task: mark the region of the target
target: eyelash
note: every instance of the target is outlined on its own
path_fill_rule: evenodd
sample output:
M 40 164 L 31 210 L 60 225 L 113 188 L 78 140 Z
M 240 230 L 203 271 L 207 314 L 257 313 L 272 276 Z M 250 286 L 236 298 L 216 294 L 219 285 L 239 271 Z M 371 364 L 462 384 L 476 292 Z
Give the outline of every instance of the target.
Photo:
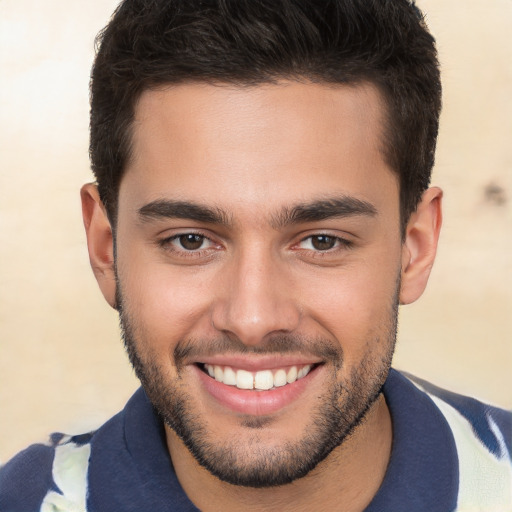
M 161 240 L 158 243 L 159 246 L 168 251 L 175 253 L 179 253 L 180 257 L 199 258 L 203 257 L 213 246 L 220 247 L 212 239 L 200 232 L 192 232 L 187 232 L 179 233 Z M 292 247 L 297 247 L 297 251 L 307 251 L 312 253 L 315 258 L 326 257 L 343 250 L 350 249 L 354 246 L 353 242 L 344 238 L 327 233 L 315 233 L 303 238 Z M 174 247 L 172 243 L 185 236 L 195 236 L 201 238 L 201 246 L 204 242 L 208 242 L 212 245 L 204 249 L 186 249 L 182 244 L 180 249 Z M 311 248 L 300 248 L 299 245 L 309 240 L 311 245 L 313 239 L 322 237 L 329 238 L 336 244 L 331 248 L 328 248 L 324 250 Z
M 305 250 L 312 250 L 315 254 L 316 257 L 335 252 L 339 250 L 348 249 L 353 247 L 353 242 L 344 238 L 327 233 L 316 233 L 303 238 L 297 245 L 301 244 L 309 240 L 311 245 L 313 243 L 313 239 L 318 239 L 324 237 L 332 240 L 336 244 L 332 247 L 324 250 L 318 249 L 302 249 Z
M 211 249 L 209 247 L 205 249 L 189 250 L 182 246 L 180 250 L 174 247 L 173 246 L 173 242 L 183 237 L 188 236 L 196 236 L 202 238 L 202 244 L 207 240 L 212 246 L 216 245 L 211 239 L 202 233 L 190 231 L 190 232 L 179 233 L 170 237 L 165 238 L 159 241 L 158 240 L 158 245 L 167 251 L 175 253 L 179 253 L 180 257 L 187 257 L 196 258 L 204 256 L 207 251 Z

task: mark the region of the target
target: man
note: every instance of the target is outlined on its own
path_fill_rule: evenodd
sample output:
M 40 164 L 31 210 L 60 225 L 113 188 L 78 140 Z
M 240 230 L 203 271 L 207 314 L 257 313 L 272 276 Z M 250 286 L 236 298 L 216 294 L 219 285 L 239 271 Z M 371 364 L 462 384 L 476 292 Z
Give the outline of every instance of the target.
M 0 473 L 0 511 L 87 510 L 91 511 L 286 510 L 398 511 L 507 510 L 512 509 L 511 414 L 390 370 L 396 335 L 398 305 L 414 302 L 423 292 L 433 263 L 441 222 L 441 190 L 429 186 L 440 110 L 440 85 L 435 45 L 417 8 L 405 0 L 217 0 L 125 0 L 101 35 L 91 83 L 91 160 L 97 183 L 82 188 L 83 213 L 92 268 L 107 302 L 119 312 L 124 342 L 142 386 L 123 411 L 93 433 L 76 436 L 53 435 L 50 445 L 36 445 L 15 457 Z

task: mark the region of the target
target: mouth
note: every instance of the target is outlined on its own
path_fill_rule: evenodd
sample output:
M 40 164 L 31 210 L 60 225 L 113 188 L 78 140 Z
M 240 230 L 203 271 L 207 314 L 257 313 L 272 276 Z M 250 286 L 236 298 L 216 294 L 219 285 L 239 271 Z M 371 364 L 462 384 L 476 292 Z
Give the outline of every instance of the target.
M 224 366 L 205 363 L 199 363 L 198 366 L 202 371 L 218 382 L 226 385 L 235 387 L 241 390 L 249 390 L 266 391 L 284 387 L 304 378 L 320 364 L 313 364 L 293 365 L 280 368 L 267 369 L 256 371 L 250 371 L 230 366 Z
M 227 410 L 242 415 L 268 415 L 291 409 L 294 403 L 306 404 L 298 400 L 314 400 L 318 393 L 320 384 L 325 376 L 325 362 L 320 360 L 302 355 L 268 355 L 264 356 L 224 355 L 220 354 L 193 362 L 190 366 L 198 380 L 199 387 L 204 393 L 206 403 L 210 403 L 216 416 L 223 415 Z

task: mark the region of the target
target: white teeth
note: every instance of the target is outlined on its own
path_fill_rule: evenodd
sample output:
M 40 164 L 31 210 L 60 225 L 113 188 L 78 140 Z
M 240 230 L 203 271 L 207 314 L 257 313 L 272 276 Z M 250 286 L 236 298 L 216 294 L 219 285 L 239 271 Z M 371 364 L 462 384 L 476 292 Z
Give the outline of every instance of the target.
M 242 369 L 236 370 L 228 366 L 223 367 L 218 365 L 205 364 L 204 366 L 208 374 L 217 381 L 231 386 L 235 386 L 240 389 L 249 390 L 253 389 L 262 390 L 267 390 L 284 386 L 304 377 L 310 372 L 312 366 L 308 365 L 301 367 L 293 366 L 289 367 L 287 372 L 285 369 L 279 369 L 274 373 L 270 370 L 264 370 L 253 373 Z
M 281 369 L 275 373 L 274 378 L 274 385 L 275 387 L 279 387 L 283 386 L 287 384 L 287 378 L 285 370 Z
M 296 366 L 292 366 L 288 371 L 287 376 L 287 383 L 292 383 L 296 381 L 297 379 L 298 374 Z
M 241 389 L 253 389 L 254 379 L 252 373 L 244 370 L 238 370 L 237 373 L 236 386 Z
M 298 372 L 297 379 L 300 379 L 306 376 L 309 372 L 311 368 L 311 366 L 309 365 L 304 366 L 306 367 L 301 368 Z
M 219 366 L 215 366 L 214 369 L 214 376 L 215 380 L 220 381 L 218 382 L 223 382 L 223 377 L 224 377 L 222 368 Z
M 224 372 L 224 381 L 223 379 L 224 384 L 236 386 L 237 384 L 237 376 L 233 369 L 229 367 L 225 367 Z
M 264 371 L 260 371 L 256 372 L 254 379 L 254 385 L 255 389 L 266 390 L 271 389 L 274 385 L 274 380 L 272 372 L 269 369 Z

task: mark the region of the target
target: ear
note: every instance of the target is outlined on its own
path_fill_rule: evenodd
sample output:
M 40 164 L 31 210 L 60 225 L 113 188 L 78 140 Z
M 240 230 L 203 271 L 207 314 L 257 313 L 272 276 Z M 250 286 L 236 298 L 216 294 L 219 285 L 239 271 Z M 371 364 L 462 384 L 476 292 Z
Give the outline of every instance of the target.
M 400 295 L 400 304 L 408 304 L 414 302 L 421 296 L 425 288 L 435 259 L 442 220 L 441 200 L 443 195 L 442 190 L 436 187 L 432 187 L 425 191 L 416 210 L 411 216 L 406 228 L 405 238 L 402 248 L 402 269 Z
M 114 260 L 113 237 L 111 225 L 104 206 L 100 198 L 96 184 L 85 184 L 81 189 L 82 215 L 86 233 L 90 263 L 96 279 L 103 294 L 108 303 L 115 309 L 116 307 L 116 284 L 114 268 Z

